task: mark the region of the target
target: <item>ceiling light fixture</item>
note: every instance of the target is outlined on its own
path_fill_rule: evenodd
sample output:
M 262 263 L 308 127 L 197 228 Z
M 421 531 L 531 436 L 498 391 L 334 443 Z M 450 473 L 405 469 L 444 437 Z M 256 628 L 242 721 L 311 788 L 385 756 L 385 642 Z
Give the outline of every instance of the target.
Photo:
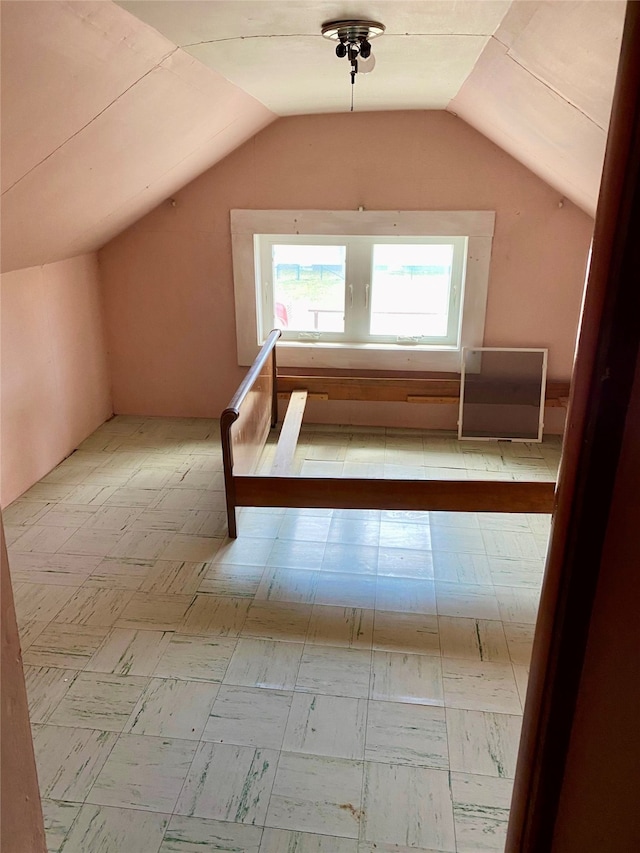
M 371 40 L 383 34 L 385 30 L 385 26 L 379 22 L 363 20 L 339 20 L 337 21 L 329 21 L 322 25 L 321 32 L 324 37 L 338 42 L 335 52 L 338 58 L 347 57 L 350 63 L 351 89 L 351 111 L 353 111 L 353 87 L 357 73 L 367 73 L 373 70 L 375 59 L 371 52 Z

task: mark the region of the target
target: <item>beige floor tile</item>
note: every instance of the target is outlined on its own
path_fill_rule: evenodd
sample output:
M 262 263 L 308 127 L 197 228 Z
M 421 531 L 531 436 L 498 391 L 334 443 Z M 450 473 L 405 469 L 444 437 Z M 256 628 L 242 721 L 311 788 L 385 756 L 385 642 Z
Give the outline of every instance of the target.
M 18 587 L 14 586 L 14 599 L 17 618 L 19 625 L 27 621 L 40 621 L 49 622 L 58 617 L 65 608 L 68 602 L 73 600 L 78 591 L 78 587 L 31 583 L 22 583 Z
M 507 664 L 443 658 L 442 662 L 446 707 L 519 715 L 523 713 L 511 664 Z
M 62 548 L 68 541 L 70 544 L 78 528 L 73 526 L 65 527 L 56 527 L 37 525 L 35 524 L 25 528 L 25 532 L 11 544 L 11 551 L 15 553 L 25 552 L 48 553 L 54 553 Z M 70 553 L 75 552 L 70 549 Z
M 358 853 L 358 845 L 355 839 L 293 831 L 265 828 L 259 853 Z
M 11 545 L 22 537 L 28 528 L 24 526 L 5 525 L 4 530 L 5 542 L 7 547 L 11 552 Z
M 122 731 L 149 679 L 141 676 L 119 676 L 108 674 L 79 673 L 49 719 L 53 725 L 82 727 L 118 732 Z
M 437 616 L 433 615 L 380 611 L 376 611 L 373 634 L 373 648 L 377 650 L 440 655 L 440 646 Z
M 331 521 L 330 517 L 314 516 L 304 516 L 296 515 L 294 516 L 286 516 L 281 522 L 277 535 L 279 539 L 288 540 L 294 540 L 297 542 L 311 542 L 324 543 L 326 542 Z
M 20 624 L 19 629 L 20 643 L 23 654 L 33 645 L 50 622 L 46 621 L 30 620 L 32 621 L 24 621 Z M 33 661 L 33 665 L 46 665 Z M 14 593 L 16 586 L 14 583 Z
M 374 651 L 372 661 L 372 672 L 370 698 L 389 701 L 430 705 L 444 705 L 441 660 L 433 656 Z
M 348 518 L 337 515 L 331 520 L 327 542 L 378 547 L 380 543 L 380 520 L 355 519 L 351 514 Z
M 418 580 L 395 577 L 378 577 L 376 584 L 376 610 L 436 615 L 436 605 L 435 586 L 432 580 Z
M 222 820 L 245 824 L 263 825 L 276 771 L 278 751 L 228 744 L 200 743 L 175 810 L 177 814 Z
M 322 572 L 319 578 L 316 594 L 315 603 L 341 607 L 351 607 L 367 609 L 375 608 L 376 582 L 376 577 L 372 575 L 338 573 L 334 572 Z
M 345 544 L 333 542 L 326 544 L 321 568 L 322 571 L 346 573 L 367 574 L 375 575 L 377 571 L 378 559 L 378 548 L 371 546 L 356 544 Z
M 180 530 L 182 534 L 206 536 L 221 539 L 225 539 L 227 535 L 227 519 L 226 512 L 215 510 L 200 509 L 198 510 L 192 510 L 187 513 L 187 518 Z
M 219 596 L 204 594 L 197 594 L 185 615 L 180 631 L 185 634 L 238 637 L 247 617 L 247 613 L 251 604 L 250 600 L 241 597 Z
M 62 844 L 80 810 L 80 804 L 70 803 L 62 801 L 51 800 L 43 798 L 41 801 L 48 853 L 59 853 Z
M 369 689 L 371 665 L 371 654 L 369 650 L 313 645 L 305 645 L 296 682 L 296 691 L 318 693 L 355 698 L 367 698 Z
M 379 547 L 378 576 L 384 576 L 425 580 L 433 580 L 434 576 L 432 553 L 427 550 L 414 550 L 396 547 L 392 548 L 386 547 Z
M 275 539 L 266 564 L 269 567 L 288 568 L 310 570 L 320 570 L 322 565 L 324 550 L 324 542 L 299 542 L 287 539 Z
M 503 625 L 510 657 L 513 664 L 528 667 L 530 663 L 535 627 L 533 624 L 510 622 L 505 622 Z
M 102 588 L 82 588 L 69 600 L 56 617 L 56 621 L 65 623 L 76 624 L 98 627 L 111 627 L 118 619 L 133 596 L 133 592 L 129 590 Z
M 540 589 L 527 589 L 520 587 L 512 587 L 496 586 L 495 590 L 501 618 L 505 622 L 515 622 L 535 625 L 539 603 Z
M 117 488 L 117 484 L 97 483 L 79 485 L 69 491 L 64 497 L 60 499 L 62 504 L 75 504 L 103 506 L 108 499 L 113 495 Z M 121 479 L 127 479 L 126 475 Z
M 83 585 L 86 589 L 90 587 L 137 590 L 139 589 L 150 570 L 155 564 L 154 560 L 119 558 L 107 557 L 100 560 L 98 565 Z
M 127 734 L 123 734 L 119 738 L 85 801 L 93 804 L 128 807 L 168 813 L 172 812 L 196 750 L 196 743 L 192 741 Z
M 193 563 L 211 561 L 220 548 L 221 540 L 210 536 L 201 536 L 176 533 L 172 537 L 161 554 L 163 560 L 185 561 Z
M 21 641 L 23 648 L 23 660 L 26 665 L 35 666 L 48 666 L 66 668 L 76 670 L 82 670 L 108 634 L 109 629 L 104 627 L 95 627 L 52 622 L 47 624 L 30 645 L 25 646 L 21 632 Z
M 55 503 L 60 497 L 53 497 L 49 499 L 38 500 L 34 498 L 25 501 L 26 494 L 21 499 L 17 500 L 3 509 L 3 521 L 6 526 L 16 526 L 29 525 L 37 523 L 39 518 L 46 514 L 53 508 L 55 508 Z M 48 488 L 56 488 L 54 485 Z M 27 531 L 23 530 L 20 535 Z
M 280 750 L 290 709 L 292 695 L 290 691 L 273 690 L 261 688 L 252 688 L 228 685 L 222 685 L 207 720 L 202 739 L 209 742 L 226 743 Z
M 319 573 L 311 571 L 291 569 L 269 568 L 265 572 L 255 595 L 256 600 L 280 601 L 307 604 L 313 604 L 318 581 Z
M 75 528 L 80 528 L 89 522 L 98 509 L 93 505 L 67 505 L 61 504 L 52 507 L 46 512 L 39 516 L 38 520 L 38 524 L 44 526 Z
M 523 709 L 524 707 L 527 691 L 529 672 L 529 666 L 513 665 L 513 670 L 520 699 Z
M 161 631 L 175 631 L 181 626 L 193 600 L 194 595 L 161 594 L 136 592 L 131 597 L 129 601 L 118 617 L 116 626 L 122 628 L 146 629 Z
M 221 563 L 231 565 L 246 565 L 250 566 L 261 565 L 265 566 L 273 546 L 273 540 L 254 537 L 244 537 L 240 528 L 240 538 L 223 543 L 215 556 L 214 563 Z
M 303 642 L 305 638 L 312 611 L 311 605 L 305 604 L 266 600 L 255 600 L 249 607 L 246 620 L 241 631 L 242 636 L 259 637 L 265 639 L 274 639 L 291 642 Z
M 433 551 L 434 574 L 436 581 L 477 585 L 492 584 L 492 577 L 487 556 L 483 554 L 461 553 L 442 551 Z
M 492 580 L 497 586 L 524 587 L 539 590 L 542 584 L 544 565 L 542 560 L 513 559 L 497 557 L 489 557 Z
M 168 594 L 194 594 L 197 590 L 206 571 L 206 564 L 201 562 L 190 562 L 179 560 L 162 560 L 155 561 L 139 588 L 141 592 Z
M 192 510 L 196 508 L 202 496 L 201 490 L 191 489 L 166 488 L 159 491 L 151 490 L 157 500 L 149 502 L 146 506 L 155 510 Z
M 364 812 L 362 840 L 375 843 L 402 844 L 409 847 L 430 848 L 440 851 L 455 851 L 456 847 L 451 796 L 447 772 L 423 767 L 414 767 L 368 762 L 365 768 L 364 795 Z M 407 803 L 412 805 L 407 810 Z
M 514 778 L 522 720 L 521 716 L 447 708 L 446 716 L 451 771 L 507 778 Z
M 351 838 L 358 838 L 361 812 L 363 762 L 337 758 L 285 753 L 281 755 L 269 805 L 266 821 L 267 826 L 276 828 L 321 833 Z
M 432 551 L 453 552 L 457 554 L 469 553 L 486 554 L 485 545 L 481 531 L 476 529 L 468 528 L 433 527 L 431 533 Z
M 503 628 L 503 622 L 492 620 L 438 616 L 442 654 L 444 657 L 501 663 L 508 663 L 510 659 Z
M 241 853 L 259 853 L 262 828 L 236 823 L 193 817 L 174 815 L 171 819 L 158 853 L 200 853 L 200 851 L 225 851 Z
M 171 640 L 172 634 L 168 632 L 114 628 L 87 664 L 84 671 L 108 673 L 119 675 L 151 675 Z
M 391 764 L 430 767 L 436 769 L 448 769 L 447 732 L 444 709 L 431 706 L 391 702 L 371 701 L 368 709 L 365 757 L 367 761 L 375 761 Z
M 358 853 L 441 853 L 432 848 L 430 849 L 413 847 L 409 847 L 393 844 L 387 844 L 379 842 L 371 843 L 363 842 L 357 847 Z
M 145 530 L 148 531 L 163 531 L 175 533 L 180 532 L 189 519 L 190 511 L 186 509 L 146 509 L 144 510 L 135 510 L 137 517 L 130 526 L 131 531 Z
M 130 507 L 102 506 L 98 507 L 90 503 L 89 508 L 93 507 L 94 511 L 92 515 L 84 524 L 84 529 L 115 531 L 123 533 L 132 526 L 143 510 L 139 508 L 135 509 Z
M 163 553 L 167 552 L 167 547 L 175 534 L 165 531 L 154 530 L 150 531 L 141 531 L 137 530 L 124 533 L 108 554 L 108 556 L 144 559 L 158 559 Z
M 287 752 L 292 752 L 352 759 L 362 759 L 364 755 L 365 729 L 367 716 L 367 700 L 316 694 L 294 693 L 282 748 Z
M 157 853 L 160 844 L 169 821 L 169 815 L 138 811 L 130 808 L 119 808 L 91 805 L 83 805 L 63 847 L 64 853 L 87 853 L 87 851 L 100 851 L 100 853 L 122 853 L 122 851 L 135 851 L 135 853 Z
M 81 528 L 64 543 L 64 551 L 72 554 L 89 555 L 102 557 L 106 557 L 112 552 L 123 537 L 123 533 L 119 531 L 95 529 L 87 529 Z
M 289 643 L 240 637 L 223 680 L 225 684 L 252 687 L 263 687 L 275 689 L 290 690 L 294 687 L 304 646 L 298 643 Z
M 512 780 L 456 773 L 451 773 L 451 780 L 455 827 L 458 853 L 477 853 L 477 851 L 493 851 L 500 853 L 504 850 L 512 787 Z
M 499 530 L 483 530 L 482 533 L 487 555 L 497 557 L 513 559 L 538 560 L 540 555 L 532 533 L 528 532 L 515 532 Z
M 435 589 L 436 593 L 437 611 L 439 616 L 458 617 L 464 617 L 483 620 L 500 620 L 500 615 L 497 600 L 492 586 L 474 586 L 463 584 L 457 584 L 436 582 Z
M 236 640 L 222 637 L 203 637 L 174 633 L 154 670 L 154 676 L 192 680 L 218 682 L 222 681 L 236 646 Z
M 44 666 L 24 666 L 24 672 L 29 708 L 29 718 L 32 723 L 42 723 L 47 722 L 72 685 L 78 673 L 76 671 Z
M 79 586 L 84 583 L 91 573 L 100 562 L 100 558 L 93 556 L 84 556 L 61 553 L 54 554 L 26 553 L 15 553 L 11 552 L 11 575 L 14 582 L 21 582 L 70 586 Z
M 151 678 L 131 715 L 124 729 L 126 733 L 192 740 L 200 739 L 219 688 L 218 684 L 159 678 Z
M 265 570 L 263 566 L 230 565 L 215 563 L 208 565 L 199 587 L 198 592 L 221 596 L 227 596 L 253 598 L 258 589 Z
M 363 649 L 371 649 L 372 641 L 374 611 L 360 608 L 334 607 L 323 605 L 315 605 L 312 610 L 311 618 L 307 630 L 306 643 L 314 645 L 323 645 Z
M 155 505 L 158 500 L 158 491 L 154 489 L 150 489 L 130 488 L 126 485 L 122 485 L 114 490 L 112 494 L 105 501 L 106 505 L 133 508 L 148 508 L 152 506 L 156 508 L 160 507 Z
M 432 527 L 454 527 L 479 528 L 479 514 L 471 512 L 462 513 L 458 512 L 432 511 L 428 513 L 429 517 L 429 522 Z
M 82 803 L 115 744 L 118 737 L 116 733 L 91 729 L 62 727 L 53 725 L 34 725 L 32 730 L 40 790 L 43 798 Z
M 431 540 L 430 529 L 428 525 L 386 520 L 382 519 L 380 527 L 380 548 L 395 548 L 425 551 L 431 549 Z

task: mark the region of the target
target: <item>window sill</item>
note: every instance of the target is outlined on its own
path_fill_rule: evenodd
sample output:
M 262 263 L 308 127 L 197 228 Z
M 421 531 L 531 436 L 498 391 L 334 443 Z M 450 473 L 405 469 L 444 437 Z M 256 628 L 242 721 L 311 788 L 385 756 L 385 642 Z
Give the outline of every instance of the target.
M 385 370 L 449 372 L 459 372 L 461 364 L 461 350 L 455 347 L 440 347 L 413 345 L 373 344 L 356 344 L 279 341 L 277 347 L 278 366 L 301 368 L 343 368 L 361 370 Z

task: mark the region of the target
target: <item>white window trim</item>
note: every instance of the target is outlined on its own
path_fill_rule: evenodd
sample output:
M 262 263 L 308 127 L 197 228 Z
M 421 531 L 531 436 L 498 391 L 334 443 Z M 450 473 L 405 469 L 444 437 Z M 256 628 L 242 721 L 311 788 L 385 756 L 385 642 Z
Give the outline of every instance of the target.
M 259 336 L 254 239 L 255 234 L 371 235 L 376 236 L 468 236 L 468 246 L 460 347 L 442 347 L 410 345 L 279 342 L 278 347 L 278 363 L 282 366 L 302 368 L 309 367 L 363 369 L 434 371 L 459 371 L 462 347 L 481 347 L 483 343 L 491 250 L 495 219 L 495 211 L 335 211 L 231 210 L 231 228 L 236 320 L 238 364 L 248 366 L 253 362 L 260 346 Z

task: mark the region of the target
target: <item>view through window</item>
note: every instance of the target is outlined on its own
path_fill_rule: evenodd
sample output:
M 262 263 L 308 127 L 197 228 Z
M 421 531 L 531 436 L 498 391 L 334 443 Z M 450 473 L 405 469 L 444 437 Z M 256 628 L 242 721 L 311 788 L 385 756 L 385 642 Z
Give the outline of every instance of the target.
M 458 345 L 466 249 L 466 237 L 414 238 L 374 237 L 319 237 L 261 235 L 259 279 L 263 316 L 263 335 L 276 326 L 281 329 L 285 340 L 341 341 L 359 343 Z

